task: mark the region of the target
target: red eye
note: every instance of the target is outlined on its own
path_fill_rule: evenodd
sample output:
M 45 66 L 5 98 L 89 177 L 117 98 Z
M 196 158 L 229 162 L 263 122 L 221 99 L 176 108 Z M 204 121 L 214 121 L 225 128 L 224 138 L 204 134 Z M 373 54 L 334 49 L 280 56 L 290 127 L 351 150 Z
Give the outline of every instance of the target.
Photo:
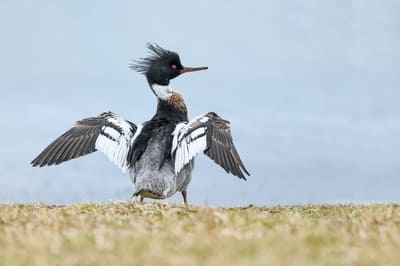
M 175 65 L 171 65 L 171 69 L 176 70 L 177 68 L 177 66 Z

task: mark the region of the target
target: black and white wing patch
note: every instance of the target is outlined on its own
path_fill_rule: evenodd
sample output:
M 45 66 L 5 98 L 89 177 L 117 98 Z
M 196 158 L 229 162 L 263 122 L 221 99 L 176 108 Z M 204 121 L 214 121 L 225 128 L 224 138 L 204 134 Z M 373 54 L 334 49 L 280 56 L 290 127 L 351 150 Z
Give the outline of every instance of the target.
M 198 153 L 203 152 L 229 173 L 231 173 L 239 178 L 246 179 L 245 174 L 250 175 L 240 158 L 240 157 L 233 143 L 229 122 L 223 119 L 213 112 L 211 112 L 193 119 L 187 123 L 181 123 L 177 125 L 173 133 L 172 155 L 174 159 L 175 167 L 175 173 L 178 174 L 186 164 L 188 164 Z
M 54 141 L 37 156 L 30 164 L 41 167 L 45 166 L 56 165 L 69 160 L 92 153 L 98 150 L 102 152 L 124 172 L 129 168 L 129 164 L 127 160 L 127 155 L 134 139 L 140 131 L 136 125 L 111 112 L 105 112 L 98 116 L 84 119 L 76 122 L 75 126 L 66 132 Z

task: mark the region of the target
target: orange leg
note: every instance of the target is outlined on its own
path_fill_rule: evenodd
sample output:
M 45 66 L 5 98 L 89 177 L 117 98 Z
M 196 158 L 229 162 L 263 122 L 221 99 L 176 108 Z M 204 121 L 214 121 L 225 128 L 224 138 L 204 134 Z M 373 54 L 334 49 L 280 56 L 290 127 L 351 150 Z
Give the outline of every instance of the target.
M 185 190 L 181 192 L 184 202 L 185 205 L 189 204 L 187 202 L 187 191 Z

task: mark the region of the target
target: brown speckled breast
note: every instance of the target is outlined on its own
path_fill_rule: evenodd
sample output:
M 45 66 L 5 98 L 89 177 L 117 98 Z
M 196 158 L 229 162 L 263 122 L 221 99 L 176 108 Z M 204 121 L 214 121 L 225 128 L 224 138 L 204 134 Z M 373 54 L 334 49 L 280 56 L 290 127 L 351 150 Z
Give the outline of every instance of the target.
M 174 92 L 170 97 L 168 100 L 168 103 L 173 106 L 177 109 L 183 112 L 187 112 L 187 108 L 183 98 L 179 93 Z

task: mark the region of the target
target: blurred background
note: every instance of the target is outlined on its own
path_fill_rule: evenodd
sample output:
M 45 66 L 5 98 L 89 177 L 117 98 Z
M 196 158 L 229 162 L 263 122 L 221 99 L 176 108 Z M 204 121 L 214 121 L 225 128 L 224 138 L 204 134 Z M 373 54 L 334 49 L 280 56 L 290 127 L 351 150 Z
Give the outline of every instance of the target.
M 85 202 L 101 202 L 130 199 L 132 185 L 128 176 L 123 174 L 99 152 L 55 167 L 32 168 L 29 163 L 43 148 L 73 125 L 74 121 L 111 110 L 136 123 L 149 119 L 155 113 L 156 101 L 143 76 L 128 69 L 129 61 L 146 55 L 145 42 L 149 41 L 178 52 L 185 66 L 208 66 L 210 70 L 186 75 L 173 80 L 172 87 L 184 95 L 191 117 L 213 110 L 231 122 L 236 145 L 252 176 L 243 181 L 227 174 L 205 156 L 199 156 L 189 192 L 189 201 L 197 205 L 228 206 L 255 204 L 261 205 L 315 203 L 368 203 L 400 201 L 400 103 L 400 1 L 234 1 L 129 1 L 6 1 L 0 1 L 0 110 L 2 118 L 0 141 L 0 202 L 63 204 Z M 182 202 L 180 195 L 175 195 L 169 202 Z

